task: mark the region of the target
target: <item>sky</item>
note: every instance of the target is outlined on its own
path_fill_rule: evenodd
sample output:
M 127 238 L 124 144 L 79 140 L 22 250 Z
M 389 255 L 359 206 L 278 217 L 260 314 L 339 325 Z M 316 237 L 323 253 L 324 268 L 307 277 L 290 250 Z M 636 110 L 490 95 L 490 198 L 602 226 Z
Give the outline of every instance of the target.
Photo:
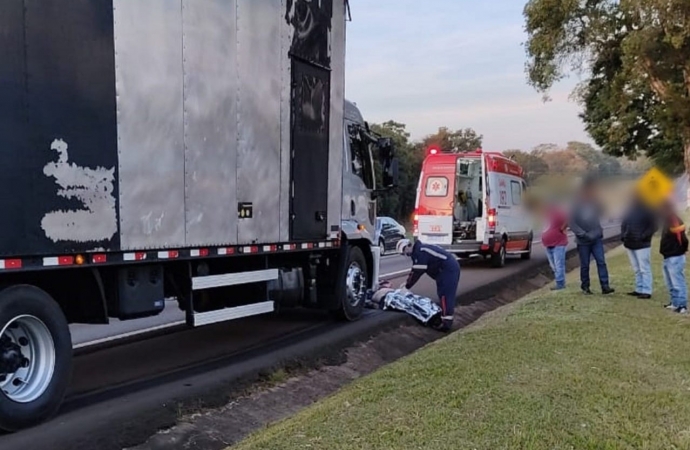
M 569 97 L 579 78 L 573 76 L 555 86 L 550 93 L 551 101 L 544 104 L 542 95 L 527 84 L 525 69 L 526 56 L 523 44 L 526 40 L 522 12 L 525 2 L 520 0 L 350 0 L 353 21 L 348 24 L 346 75 L 346 97 L 357 104 L 368 121 L 372 123 L 394 120 L 406 124 L 414 140 L 435 132 L 441 125 L 454 129 L 471 127 L 484 136 L 483 149 L 497 151 L 509 149 L 529 150 L 543 142 L 564 145 L 569 141 L 591 142 L 578 116 L 581 107 Z

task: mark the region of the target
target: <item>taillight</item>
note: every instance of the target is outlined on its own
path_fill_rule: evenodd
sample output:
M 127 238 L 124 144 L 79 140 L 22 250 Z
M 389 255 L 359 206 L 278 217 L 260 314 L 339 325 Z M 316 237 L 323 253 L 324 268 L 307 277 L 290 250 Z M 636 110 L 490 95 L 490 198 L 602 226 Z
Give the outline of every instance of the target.
M 413 234 L 414 236 L 418 236 L 418 231 L 419 233 L 418 227 L 419 217 L 417 211 L 415 211 L 413 218 Z
M 490 230 L 495 230 L 495 229 L 497 225 L 496 209 L 489 209 L 487 218 L 488 226 Z

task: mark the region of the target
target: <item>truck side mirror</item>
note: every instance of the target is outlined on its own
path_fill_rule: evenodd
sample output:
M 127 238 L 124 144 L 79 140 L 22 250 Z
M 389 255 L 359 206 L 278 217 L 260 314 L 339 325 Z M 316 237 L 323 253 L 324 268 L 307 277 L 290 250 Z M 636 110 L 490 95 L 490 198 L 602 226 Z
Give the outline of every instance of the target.
M 399 162 L 397 158 L 393 158 L 387 168 L 383 173 L 383 180 L 384 188 L 393 188 L 398 186 L 399 180 Z
M 378 152 L 379 161 L 382 168 L 382 190 L 384 191 L 397 186 L 399 177 L 398 161 L 395 155 L 395 150 L 393 141 L 391 138 L 381 137 L 376 140 L 376 145 Z

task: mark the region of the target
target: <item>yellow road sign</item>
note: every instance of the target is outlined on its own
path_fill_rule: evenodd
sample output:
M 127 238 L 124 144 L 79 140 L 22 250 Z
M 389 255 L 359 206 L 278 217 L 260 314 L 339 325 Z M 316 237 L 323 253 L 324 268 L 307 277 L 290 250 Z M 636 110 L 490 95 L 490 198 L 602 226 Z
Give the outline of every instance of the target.
M 651 206 L 657 206 L 669 198 L 673 192 L 673 182 L 657 168 L 652 168 L 638 181 L 637 185 L 638 191 L 645 202 Z

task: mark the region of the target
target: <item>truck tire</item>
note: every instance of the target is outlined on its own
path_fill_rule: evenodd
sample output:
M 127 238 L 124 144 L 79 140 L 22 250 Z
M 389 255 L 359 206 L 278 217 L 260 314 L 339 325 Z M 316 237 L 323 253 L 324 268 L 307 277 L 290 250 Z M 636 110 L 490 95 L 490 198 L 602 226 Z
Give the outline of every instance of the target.
M 343 300 L 338 311 L 338 315 L 341 320 L 351 321 L 355 321 L 359 319 L 363 313 L 367 289 L 368 289 L 368 272 L 366 259 L 361 249 L 353 245 L 349 251 L 349 255 L 346 269 L 345 288 L 345 292 L 343 296 Z
M 36 287 L 24 285 L 17 285 L 0 291 L 0 429 L 11 432 L 37 424 L 49 418 L 57 411 L 63 400 L 70 380 L 72 368 L 72 347 L 70 331 L 66 318 L 58 305 L 47 293 Z
M 492 252 L 491 257 L 491 264 L 493 268 L 501 268 L 505 266 L 506 258 L 506 240 L 502 239 L 499 250 L 496 252 Z

